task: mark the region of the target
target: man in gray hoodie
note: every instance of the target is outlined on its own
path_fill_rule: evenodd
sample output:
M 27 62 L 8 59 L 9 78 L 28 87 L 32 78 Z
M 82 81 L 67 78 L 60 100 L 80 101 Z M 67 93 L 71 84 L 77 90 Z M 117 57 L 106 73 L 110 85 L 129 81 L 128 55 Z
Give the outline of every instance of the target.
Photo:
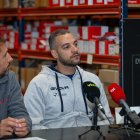
M 107 118 L 102 113 L 98 118 L 98 125 L 103 125 L 111 123 L 113 123 L 113 119 L 103 87 L 103 86 L 99 78 L 94 74 L 84 70 L 78 65 L 80 62 L 80 57 L 78 45 L 78 41 L 74 37 L 69 31 L 60 29 L 62 30 L 57 30 L 52 33 L 49 38 L 49 43 L 51 50 L 52 55 L 56 60 L 58 64 L 50 66 L 43 65 L 41 72 L 37 76 L 33 78 L 28 87 L 25 94 L 24 99 L 25 105 L 31 117 L 33 125 L 32 129 L 61 128 L 69 127 L 92 126 L 92 118 L 93 114 L 92 112 L 92 108 L 87 99 L 82 87 L 83 87 L 83 83 L 88 81 L 92 82 L 99 88 L 100 96 L 99 100 L 104 108 Z
M 31 124 L 31 120 L 24 105 L 23 98 L 18 81 L 17 81 L 14 73 L 10 71 L 8 71 L 8 68 L 13 59 L 12 58 L 8 52 L 8 50 L 6 46 L 5 41 L 4 39 L 0 37 L 0 138 L 11 136 L 15 135 L 19 137 L 23 137 L 27 135 L 30 132 L 32 123 Z

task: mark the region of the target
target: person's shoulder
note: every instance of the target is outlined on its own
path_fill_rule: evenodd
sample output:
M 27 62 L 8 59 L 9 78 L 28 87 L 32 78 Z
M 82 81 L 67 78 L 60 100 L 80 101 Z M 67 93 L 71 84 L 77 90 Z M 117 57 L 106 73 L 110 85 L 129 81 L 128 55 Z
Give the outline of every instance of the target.
M 7 74 L 9 78 L 10 79 L 16 79 L 16 73 L 10 70 L 8 72 L 7 70 Z
M 12 77 L 16 75 L 16 73 L 10 70 L 6 73 L 8 73 L 8 75 Z
M 97 77 L 98 77 L 96 74 L 90 71 L 84 70 L 83 68 L 79 67 L 78 68 L 81 74 L 86 75 Z
M 93 80 L 99 83 L 100 80 L 98 76 L 94 73 L 83 69 L 79 67 L 78 68 L 81 74 L 84 81 L 88 80 L 89 81 L 93 81 Z

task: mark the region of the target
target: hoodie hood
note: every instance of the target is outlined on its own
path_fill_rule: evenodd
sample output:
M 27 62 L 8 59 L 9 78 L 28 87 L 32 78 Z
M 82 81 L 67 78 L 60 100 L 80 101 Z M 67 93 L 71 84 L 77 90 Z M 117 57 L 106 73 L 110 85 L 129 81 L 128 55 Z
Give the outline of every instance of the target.
M 65 76 L 65 75 L 59 72 L 55 71 L 50 68 L 52 66 L 50 65 L 51 66 L 45 65 L 43 65 L 40 73 L 41 74 L 54 75 L 54 77 L 56 72 L 59 76 Z M 75 74 L 74 75 L 80 74 L 79 73 L 80 72 L 82 76 L 83 70 L 84 69 L 82 69 L 78 66 L 75 67 L 77 68 Z M 78 70 L 77 71 L 77 69 L 78 69 Z M 78 71 L 79 69 L 79 72 Z

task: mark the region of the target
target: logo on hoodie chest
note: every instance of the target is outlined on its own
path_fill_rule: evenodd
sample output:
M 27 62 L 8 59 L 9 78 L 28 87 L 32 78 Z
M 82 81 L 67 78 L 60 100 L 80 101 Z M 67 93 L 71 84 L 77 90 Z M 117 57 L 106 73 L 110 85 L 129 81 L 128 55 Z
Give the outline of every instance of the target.
M 59 89 L 57 87 L 52 87 L 50 89 L 53 92 L 53 96 L 55 96 L 55 97 L 58 96 L 60 94 L 58 93 L 60 91 L 60 92 L 62 96 L 67 96 L 68 90 L 69 89 L 69 86 L 59 87 Z M 60 90 L 58 91 L 58 90 Z

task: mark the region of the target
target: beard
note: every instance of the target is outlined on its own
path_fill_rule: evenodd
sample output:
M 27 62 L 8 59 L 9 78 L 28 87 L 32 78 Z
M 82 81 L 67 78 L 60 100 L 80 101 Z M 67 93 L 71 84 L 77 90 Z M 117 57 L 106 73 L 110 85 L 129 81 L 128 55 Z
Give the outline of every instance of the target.
M 71 59 L 67 60 L 65 59 L 61 56 L 59 56 L 59 59 L 60 63 L 64 65 L 65 66 L 69 66 L 73 67 L 79 64 L 80 64 L 80 59 L 76 61 L 75 61 Z M 71 57 L 72 58 L 75 56 Z

